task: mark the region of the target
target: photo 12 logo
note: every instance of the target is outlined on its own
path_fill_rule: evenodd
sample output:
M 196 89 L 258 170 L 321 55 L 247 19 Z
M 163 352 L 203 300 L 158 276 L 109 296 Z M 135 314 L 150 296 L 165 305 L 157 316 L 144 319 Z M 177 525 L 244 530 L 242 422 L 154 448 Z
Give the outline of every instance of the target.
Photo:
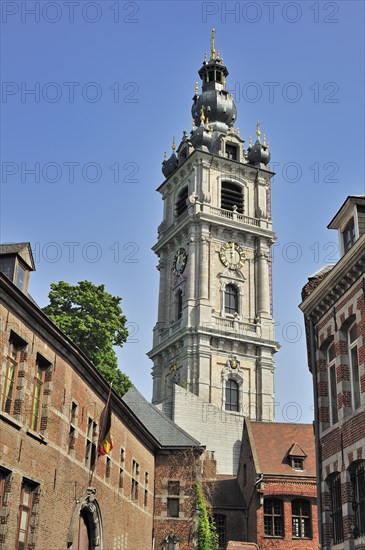
M 133 1 L 123 2 L 117 0 L 113 2 L 103 1 L 99 2 L 71 1 L 51 1 L 47 2 L 31 1 L 5 1 L 1 2 L 1 19 L 2 23 L 20 22 L 24 24 L 44 23 L 51 24 L 55 24 L 60 22 L 73 24 L 78 21 L 82 21 L 91 24 L 96 24 L 104 19 L 110 22 L 122 24 L 132 24 L 139 23 L 139 17 L 140 7 L 139 3 Z

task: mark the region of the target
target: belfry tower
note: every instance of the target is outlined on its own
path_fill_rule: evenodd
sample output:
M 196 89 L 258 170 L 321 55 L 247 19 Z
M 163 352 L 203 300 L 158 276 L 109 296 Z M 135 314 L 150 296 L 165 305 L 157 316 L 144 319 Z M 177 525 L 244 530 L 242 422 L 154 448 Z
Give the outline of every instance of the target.
M 233 98 L 226 87 L 227 68 L 215 46 L 215 32 L 213 28 L 211 39 L 211 53 L 209 61 L 206 55 L 199 73 L 202 83 L 201 92 L 197 82 L 192 106 L 193 128 L 189 135 L 185 130 L 177 149 L 173 140 L 171 157 L 163 161 L 164 182 L 158 188 L 164 202 L 163 220 L 158 229 L 158 240 L 153 249 L 159 259 L 160 286 L 159 291 L 158 318 L 154 331 L 153 348 L 148 354 L 153 362 L 153 402 L 173 418 L 175 384 L 227 412 L 250 417 L 255 420 L 274 420 L 274 353 L 279 349 L 274 337 L 271 291 L 271 247 L 275 240 L 270 213 L 270 179 L 273 175 L 268 166 L 270 154 L 265 138 L 261 139 L 259 123 L 256 130 L 256 142 L 245 150 L 244 141 L 235 127 L 237 112 Z

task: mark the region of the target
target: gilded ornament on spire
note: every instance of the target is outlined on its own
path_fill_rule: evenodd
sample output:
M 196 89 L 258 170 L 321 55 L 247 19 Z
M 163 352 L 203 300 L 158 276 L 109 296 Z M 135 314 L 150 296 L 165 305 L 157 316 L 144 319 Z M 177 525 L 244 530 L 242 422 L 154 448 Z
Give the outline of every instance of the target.
M 195 84 L 195 94 L 198 95 L 199 91 L 199 85 L 197 81 Z
M 200 118 L 201 122 L 204 122 L 205 118 L 205 114 L 204 113 L 205 109 L 204 105 L 202 105 L 201 110 L 201 114 Z
M 260 129 L 260 122 L 258 121 L 256 125 L 256 135 L 259 141 L 260 141 L 261 130 Z
M 264 133 L 263 138 L 263 143 L 266 147 L 267 143 L 266 140 L 266 136 Z
M 175 139 L 174 135 L 173 137 L 172 144 L 171 148 L 173 152 L 176 150 Z
M 207 52 L 204 52 L 204 62 L 208 61 L 207 60 Z
M 215 32 L 216 32 L 214 28 L 212 29 L 211 38 L 211 59 L 214 60 L 216 59 L 215 40 Z
M 167 155 L 166 154 L 166 150 L 163 155 L 164 160 L 166 160 Z
M 209 123 L 209 119 L 207 116 L 205 119 L 205 124 L 208 125 Z
M 195 120 L 193 117 L 192 122 L 192 126 L 194 129 L 195 125 Z

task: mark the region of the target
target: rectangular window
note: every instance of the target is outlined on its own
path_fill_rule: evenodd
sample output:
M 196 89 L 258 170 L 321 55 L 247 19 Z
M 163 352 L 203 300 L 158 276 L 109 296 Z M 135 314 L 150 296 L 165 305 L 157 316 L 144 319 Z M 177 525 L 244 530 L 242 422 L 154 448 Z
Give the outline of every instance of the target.
M 347 225 L 343 233 L 343 238 L 344 250 L 345 254 L 353 245 L 355 241 L 355 232 L 354 219 L 351 219 L 349 223 Z
M 310 507 L 310 503 L 307 501 L 298 499 L 292 501 L 292 536 L 295 538 L 311 538 L 311 526 Z
M 330 404 L 330 416 L 331 424 L 335 424 L 338 420 L 337 396 L 337 391 L 336 372 L 334 364 L 329 367 L 329 382 Z
M 123 489 L 124 481 L 124 468 L 125 454 L 125 450 L 122 448 L 121 447 L 120 454 L 120 459 L 119 478 L 119 489 Z
M 179 517 L 179 498 L 180 492 L 180 481 L 168 480 L 168 495 L 172 497 L 167 499 L 167 517 Z
M 6 367 L 4 387 L 2 410 L 12 416 L 14 413 L 15 396 L 18 376 L 18 371 L 20 359 L 20 354 L 24 346 L 19 345 L 16 341 L 11 338 L 8 345 L 8 353 L 6 361 Z
M 77 414 L 77 410 L 78 406 L 76 402 L 72 401 L 70 415 L 70 421 L 69 438 L 68 451 L 70 452 L 74 450 L 75 448 L 76 432 Z
M 359 368 L 358 356 L 357 339 L 357 326 L 355 322 L 349 329 L 348 334 L 349 358 L 350 376 L 351 384 L 352 409 L 357 410 L 361 405 L 360 383 Z
M 138 501 L 139 486 L 139 464 L 134 460 L 132 460 L 132 474 L 131 495 L 131 499 L 135 501 Z
M 106 466 L 105 477 L 107 482 L 110 482 L 111 470 L 111 460 L 109 456 L 107 456 L 106 459 Z
M 329 484 L 331 504 L 331 513 L 333 532 L 333 543 L 336 544 L 343 542 L 344 538 L 343 533 L 343 521 L 342 510 L 341 489 L 341 485 L 340 474 L 336 474 L 332 479 Z
M 144 507 L 147 507 L 148 503 L 148 487 L 149 477 L 148 472 L 145 472 L 145 483 L 144 500 Z
M 36 374 L 34 380 L 33 398 L 32 405 L 32 409 L 30 421 L 30 425 L 31 429 L 38 432 L 41 428 L 42 409 L 44 405 L 43 401 L 44 395 L 44 390 L 45 378 L 47 369 L 51 366 L 51 363 L 44 358 L 39 354 L 37 354 L 36 365 Z
M 179 517 L 179 499 L 175 498 L 167 498 L 167 516 L 170 517 Z
M 86 437 L 85 463 L 85 466 L 90 469 L 94 465 L 96 457 L 97 428 L 97 423 L 90 418 L 88 418 L 87 432 Z
M 233 160 L 237 160 L 237 146 L 235 145 L 226 143 L 226 157 L 229 159 Z
M 284 537 L 284 531 L 283 502 L 279 499 L 274 498 L 264 499 L 264 532 L 266 536 L 280 537 Z
M 350 476 L 352 488 L 352 507 L 355 513 L 355 519 L 354 538 L 365 535 L 365 461 L 361 461 L 354 465 Z
M 221 514 L 216 514 L 218 515 L 214 515 L 214 522 L 215 524 L 218 537 L 219 545 L 221 547 L 225 547 L 226 541 L 226 516 Z
M 20 504 L 19 513 L 19 518 L 18 531 L 16 545 L 16 550 L 27 550 L 29 541 L 30 529 L 30 522 L 35 491 L 37 487 L 27 481 L 23 481 L 21 492 Z
M 17 287 L 21 290 L 23 290 L 24 283 L 25 277 L 25 269 L 21 266 L 19 262 L 17 262 L 17 270 L 16 279 L 15 283 Z

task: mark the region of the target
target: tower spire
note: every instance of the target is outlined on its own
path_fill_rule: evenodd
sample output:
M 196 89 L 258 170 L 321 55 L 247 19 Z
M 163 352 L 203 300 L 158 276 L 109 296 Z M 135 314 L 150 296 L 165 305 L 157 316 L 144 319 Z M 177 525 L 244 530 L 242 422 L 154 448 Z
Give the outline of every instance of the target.
M 214 60 L 216 59 L 215 39 L 215 34 L 216 32 L 214 28 L 212 29 L 211 38 L 211 59 Z

